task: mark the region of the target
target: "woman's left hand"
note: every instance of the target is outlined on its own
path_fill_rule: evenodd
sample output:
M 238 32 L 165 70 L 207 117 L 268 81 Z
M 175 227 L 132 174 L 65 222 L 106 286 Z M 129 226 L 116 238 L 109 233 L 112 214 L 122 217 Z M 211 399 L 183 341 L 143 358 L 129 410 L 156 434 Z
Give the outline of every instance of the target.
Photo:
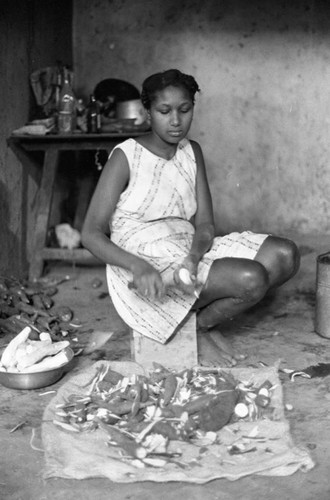
M 174 281 L 178 286 L 183 291 L 188 294 L 194 294 L 196 285 L 197 275 L 197 271 L 198 263 L 193 260 L 190 256 L 187 256 L 179 265 L 174 272 Z

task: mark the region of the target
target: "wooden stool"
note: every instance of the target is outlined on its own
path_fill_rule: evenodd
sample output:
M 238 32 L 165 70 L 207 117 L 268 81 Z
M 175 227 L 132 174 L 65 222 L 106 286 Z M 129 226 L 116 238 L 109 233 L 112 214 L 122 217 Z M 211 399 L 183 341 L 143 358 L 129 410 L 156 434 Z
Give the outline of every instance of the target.
M 140 364 L 147 369 L 153 369 L 153 362 L 157 362 L 167 368 L 176 370 L 180 370 L 186 368 L 190 368 L 198 364 L 197 347 L 196 320 L 196 313 L 190 312 L 166 344 L 162 344 L 136 332 L 135 330 L 131 330 L 131 356 L 134 361 Z

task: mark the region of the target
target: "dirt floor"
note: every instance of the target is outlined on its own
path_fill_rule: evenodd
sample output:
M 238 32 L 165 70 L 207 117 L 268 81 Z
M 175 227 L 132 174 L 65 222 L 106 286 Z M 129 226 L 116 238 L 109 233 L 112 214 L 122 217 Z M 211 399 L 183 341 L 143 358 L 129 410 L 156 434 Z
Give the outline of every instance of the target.
M 232 500 L 237 499 L 298 500 L 330 500 L 329 473 L 330 451 L 330 376 L 310 379 L 298 377 L 293 381 L 286 375 L 281 376 L 284 392 L 285 403 L 292 405 L 292 411 L 286 411 L 295 445 L 308 449 L 316 466 L 306 473 L 300 471 L 288 477 L 250 476 L 237 481 L 215 480 L 203 485 L 194 485 L 186 483 L 152 483 L 118 484 L 102 478 L 83 480 L 43 479 L 44 460 L 40 435 L 40 428 L 44 409 L 55 392 L 68 377 L 99 359 L 121 360 L 130 358 L 130 347 L 128 330 L 116 314 L 107 294 L 104 269 L 99 267 L 52 265 L 48 271 L 50 276 L 69 275 L 71 279 L 59 286 L 56 303 L 69 305 L 75 311 L 75 318 L 84 323 L 84 331 L 113 331 L 114 335 L 103 347 L 88 355 L 78 357 L 76 366 L 57 383 L 47 388 L 29 391 L 16 390 L 0 387 L 0 499 L 12 500 L 101 499 L 121 500 L 145 499 L 177 499 Z M 283 368 L 301 369 L 320 363 L 330 363 L 329 341 L 314 333 L 316 256 L 330 249 L 326 238 L 309 236 L 295 238 L 301 249 L 302 258 L 300 271 L 294 279 L 245 315 L 224 326 L 223 333 L 232 339 L 233 345 L 248 356 L 240 365 L 256 365 L 260 362 L 272 365 L 281 358 Z M 85 342 L 89 333 L 81 333 L 78 342 Z M 96 277 L 102 281 L 100 287 L 94 287 Z M 6 344 L 6 336 L 1 336 L 0 345 Z M 24 422 L 23 426 L 14 431 L 15 426 Z

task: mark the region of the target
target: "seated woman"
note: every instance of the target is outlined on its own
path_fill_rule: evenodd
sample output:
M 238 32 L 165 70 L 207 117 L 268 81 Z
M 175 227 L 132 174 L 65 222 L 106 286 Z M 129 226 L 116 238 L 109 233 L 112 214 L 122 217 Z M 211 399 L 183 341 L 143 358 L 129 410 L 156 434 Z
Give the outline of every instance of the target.
M 221 322 L 246 310 L 260 301 L 269 289 L 281 285 L 295 274 L 299 266 L 299 256 L 296 245 L 291 240 L 247 231 L 215 238 L 212 204 L 201 147 L 196 141 L 186 139 L 193 119 L 195 95 L 200 89 L 194 78 L 174 69 L 150 76 L 144 81 L 141 97 L 152 131 L 135 139 L 130 138 L 114 148 L 103 170 L 89 207 L 82 232 L 82 244 L 106 264 L 109 293 L 120 316 L 133 329 L 164 344 L 192 309 L 197 311 L 199 350 L 208 357 L 208 364 L 231 365 L 236 364 L 234 351 L 221 334 L 218 327 Z M 190 284 L 182 274 L 181 269 L 189 270 Z

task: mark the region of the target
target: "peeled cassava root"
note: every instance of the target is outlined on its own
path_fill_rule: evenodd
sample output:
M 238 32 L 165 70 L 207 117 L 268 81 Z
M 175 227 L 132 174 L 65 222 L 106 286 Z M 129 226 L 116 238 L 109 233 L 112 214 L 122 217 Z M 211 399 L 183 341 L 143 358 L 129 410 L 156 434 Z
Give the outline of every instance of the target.
M 31 373 L 37 371 L 42 371 L 59 367 L 69 361 L 69 354 L 67 348 L 71 345 L 69 341 L 52 342 L 50 335 L 45 332 L 40 333 L 39 340 L 30 340 L 31 327 L 25 327 L 21 332 L 12 339 L 3 352 L 1 356 L 0 367 L 1 371 Z
M 52 356 L 57 354 L 65 348 L 69 346 L 69 341 L 62 341 L 53 343 L 49 343 L 46 341 L 40 341 L 40 345 L 33 344 L 35 348 L 30 352 L 27 352 L 24 356 L 20 357 L 17 366 L 20 372 L 25 368 L 30 367 L 41 361 L 48 356 Z
M 179 277 L 182 282 L 187 285 L 191 285 L 193 284 L 189 270 L 185 268 L 181 268 L 179 271 Z
M 31 327 L 25 327 L 17 336 L 12 339 L 5 349 L 2 355 L 1 360 L 2 365 L 6 368 L 8 368 L 14 364 L 15 364 L 16 352 L 19 346 L 28 340 L 29 335 L 31 331 Z
M 179 271 L 179 277 L 182 282 L 183 283 L 187 286 L 194 288 L 195 283 L 194 282 L 190 273 L 188 269 L 184 268 L 181 268 Z M 195 290 L 197 289 L 193 289 L 193 293 L 198 300 L 199 297 L 199 293 Z

